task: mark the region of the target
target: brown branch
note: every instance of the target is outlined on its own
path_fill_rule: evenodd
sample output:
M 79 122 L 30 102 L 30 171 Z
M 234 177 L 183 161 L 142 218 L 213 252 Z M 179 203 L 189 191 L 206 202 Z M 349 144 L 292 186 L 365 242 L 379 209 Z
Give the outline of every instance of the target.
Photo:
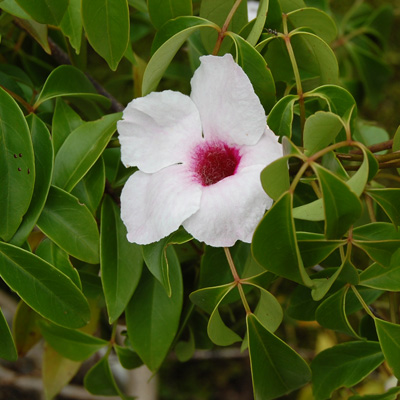
M 393 143 L 393 139 L 387 141 L 372 145 L 367 147 L 372 153 L 378 152 L 384 150 L 392 149 Z M 349 152 L 352 154 L 362 154 L 362 150 L 360 149 L 356 149 Z

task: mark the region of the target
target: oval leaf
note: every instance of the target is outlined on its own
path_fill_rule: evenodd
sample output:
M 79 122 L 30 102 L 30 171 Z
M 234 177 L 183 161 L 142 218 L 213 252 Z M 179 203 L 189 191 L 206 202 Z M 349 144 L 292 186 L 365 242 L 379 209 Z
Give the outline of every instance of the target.
M 188 15 L 192 15 L 192 4 L 191 0 L 148 0 L 148 11 L 152 22 L 154 26 L 158 29 L 168 21 L 177 17 L 182 16 Z

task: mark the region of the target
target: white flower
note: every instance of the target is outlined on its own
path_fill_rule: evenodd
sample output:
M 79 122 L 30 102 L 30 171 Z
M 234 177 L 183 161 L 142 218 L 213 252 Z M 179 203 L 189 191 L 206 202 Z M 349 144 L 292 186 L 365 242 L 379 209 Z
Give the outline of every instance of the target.
M 190 97 L 174 91 L 154 92 L 144 97 L 133 100 L 124 111 L 122 120 L 118 122 L 119 139 L 121 144 L 121 157 L 125 166 L 137 166 L 139 170 L 132 175 L 126 183 L 121 194 L 121 217 L 127 228 L 127 240 L 140 244 L 148 244 L 159 240 L 178 229 L 181 224 L 194 238 L 216 247 L 231 246 L 238 240 L 250 242 L 255 229 L 266 209 L 272 205 L 272 201 L 263 191 L 260 180 L 260 173 L 264 167 L 282 155 L 282 148 L 273 132 L 267 127 L 265 112 L 246 74 L 234 61 L 230 53 L 222 57 L 210 56 L 201 56 L 201 64 L 191 80 L 192 92 Z

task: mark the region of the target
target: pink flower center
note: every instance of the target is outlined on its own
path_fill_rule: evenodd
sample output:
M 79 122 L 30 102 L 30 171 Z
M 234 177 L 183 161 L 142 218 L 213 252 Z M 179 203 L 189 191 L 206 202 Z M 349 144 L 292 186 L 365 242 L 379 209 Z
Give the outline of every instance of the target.
M 225 178 L 235 174 L 241 158 L 238 148 L 228 146 L 228 145 L 222 142 L 207 142 L 197 146 L 194 150 L 193 159 L 194 162 L 193 169 L 196 179 L 204 186 L 210 186 L 220 181 Z

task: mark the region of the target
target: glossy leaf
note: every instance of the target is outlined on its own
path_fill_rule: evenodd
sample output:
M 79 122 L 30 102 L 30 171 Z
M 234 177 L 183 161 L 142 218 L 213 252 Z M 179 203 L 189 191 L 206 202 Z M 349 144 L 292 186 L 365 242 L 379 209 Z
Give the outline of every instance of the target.
M 318 111 L 306 120 L 304 128 L 304 146 L 306 150 L 306 155 L 309 156 L 323 149 L 333 142 L 336 137 L 343 127 L 343 124 L 340 118 L 334 113 Z
M 288 22 L 295 28 L 299 28 L 303 27 L 311 29 L 314 34 L 320 37 L 329 44 L 331 42 L 335 39 L 337 34 L 337 30 L 336 25 L 334 21 L 329 15 L 322 11 L 316 8 L 308 7 L 298 9 L 287 14 Z
M 158 369 L 167 354 L 178 328 L 182 304 L 183 287 L 179 261 L 173 248 L 169 246 L 167 252 L 170 268 L 170 277 L 172 292 L 171 297 L 168 297 L 162 285 L 144 268 L 141 280 L 126 310 L 126 318 L 129 338 L 133 349 L 135 350 L 146 365 L 153 371 Z
M 63 357 L 50 346 L 45 343 L 43 354 L 42 374 L 43 386 L 46 400 L 51 400 L 57 395 L 66 384 L 68 384 L 78 371 L 82 363 L 71 360 Z
M 33 229 L 45 204 L 49 189 L 53 170 L 53 149 L 50 134 L 44 122 L 34 114 L 30 114 L 27 118 L 28 125 L 30 127 L 35 159 L 35 172 L 38 178 L 35 181 L 32 199 L 28 209 L 23 218 L 22 222 L 14 236 L 10 241 L 10 243 L 21 246 Z
M 71 191 L 80 180 L 89 170 L 100 156 L 104 150 L 116 129 L 116 123 L 121 117 L 120 113 L 106 115 L 98 121 L 87 122 L 77 128 L 68 136 L 59 150 L 55 159 L 53 184 L 69 192 Z
M 16 0 L 19 5 L 35 20 L 40 23 L 54 25 L 59 25 L 68 6 L 68 0 L 35 0 L 35 2 L 28 0 Z
M 34 106 L 36 108 L 45 101 L 58 97 L 73 96 L 81 97 L 96 101 L 105 106 L 109 106 L 110 102 L 106 97 L 99 95 L 94 87 L 83 72 L 79 70 L 79 69 L 69 65 L 62 65 L 53 70 L 48 77 L 38 97 Z
M 1 184 L 0 197 L 0 238 L 6 241 L 10 240 L 16 231 L 22 220 L 22 218 L 28 209 L 33 194 L 35 179 L 35 170 L 33 148 L 28 126 L 21 110 L 9 94 L 0 88 L 0 121 L 2 121 L 0 128 L 0 180 Z
M 151 58 L 144 73 L 142 85 L 142 95 L 144 96 L 155 90 L 164 73 L 178 50 L 189 37 L 193 33 L 199 29 L 208 28 L 218 28 L 215 24 L 205 19 L 197 17 L 179 17 L 174 20 L 169 22 L 160 30 L 159 35 L 155 38 L 154 42 L 159 44 L 154 45 L 157 49 Z
M 61 21 L 60 26 L 62 31 L 69 39 L 71 45 L 75 50 L 78 55 L 80 52 L 82 36 L 82 29 L 83 27 L 81 13 L 81 0 L 69 0 L 69 3 L 65 13 Z
M 13 335 L 18 354 L 18 355 L 23 357 L 42 337 L 38 326 L 37 321 L 42 318 L 24 302 L 20 301 L 18 305 L 16 313 L 14 314 L 13 325 Z
M 167 237 L 157 242 L 142 247 L 144 260 L 148 269 L 153 275 L 164 287 L 168 296 L 171 296 L 172 291 L 169 276 L 169 266 L 166 254 L 168 246 L 175 244 L 182 244 L 191 240 L 192 238 L 185 230 L 178 230 Z
M 203 288 L 193 292 L 190 295 L 190 300 L 196 305 L 208 313 L 211 314 L 213 311 L 226 295 L 230 291 L 235 287 L 234 283 L 230 283 L 220 286 Z
M 83 261 L 95 264 L 99 262 L 99 234 L 96 222 L 94 218 L 86 206 L 79 204 L 78 199 L 59 188 L 51 186 L 49 193 L 44 209 L 38 221 L 38 226 L 48 237 L 69 254 Z
M 378 342 L 355 341 L 340 344 L 319 353 L 311 363 L 311 367 L 313 374 L 313 392 L 315 400 L 323 400 L 330 399 L 333 391 L 343 386 L 350 388 L 360 382 L 383 362 L 383 356 Z
M 87 302 L 85 298 L 75 284 L 65 275 L 51 265 L 29 252 L 8 244 L 0 243 L 0 275 L 10 288 L 16 292 L 30 307 L 44 317 L 60 325 L 75 328 L 81 327 L 87 324 L 90 314 Z
M 5 359 L 11 361 L 16 361 L 18 358 L 16 347 L 9 327 L 0 307 L 0 344 L 1 342 L 0 349 L 0 358 Z
M 39 324 L 41 332 L 44 338 L 58 353 L 67 358 L 76 361 L 84 361 L 99 350 L 108 344 L 108 342 L 99 338 L 87 334 L 76 330 L 65 328 L 43 321 L 42 320 Z
M 281 276 L 306 285 L 310 285 L 311 281 L 304 269 L 297 245 L 294 223 L 291 211 L 292 210 L 293 198 L 289 192 L 285 192 L 274 204 L 264 217 L 258 226 L 253 236 L 252 251 L 255 259 L 265 268 L 269 271 Z M 281 226 L 278 231 L 275 226 Z
M 400 380 L 400 325 L 389 322 L 376 318 L 375 323 L 380 344 L 384 355 L 386 360 L 393 371 L 394 375 Z
M 128 46 L 130 33 L 129 12 L 127 0 L 99 0 L 95 2 L 91 0 L 82 0 L 82 17 L 83 23 L 89 42 L 96 52 L 106 60 L 110 68 L 115 71 Z
M 276 93 L 275 84 L 271 73 L 264 59 L 257 50 L 239 35 L 230 32 L 229 36 L 233 39 L 236 51 L 236 60 L 249 78 L 257 95 L 267 114 L 268 114 L 274 105 L 276 100 Z
M 298 97 L 297 95 L 286 95 L 276 103 L 269 114 L 267 119 L 268 125 L 274 133 L 280 136 L 286 136 L 291 138 L 292 134 L 292 126 L 294 111 L 294 104 Z
M 242 338 L 230 328 L 226 326 L 220 315 L 217 305 L 211 315 L 209 321 L 208 325 L 207 330 L 208 335 L 212 342 L 220 346 L 228 346 L 236 342 L 241 342 Z
M 309 367 L 303 359 L 283 341 L 263 327 L 255 315 L 249 314 L 247 317 L 247 329 L 249 344 L 249 350 L 255 400 L 265 400 L 274 399 L 284 395 L 306 384 L 311 379 L 311 373 Z
M 400 189 L 396 188 L 385 188 L 383 189 L 368 189 L 367 194 L 375 201 L 379 204 L 396 227 L 400 226 Z
M 148 0 L 148 11 L 152 22 L 154 26 L 158 29 L 168 21 L 177 17 L 181 16 L 185 16 L 192 15 L 192 4 L 190 0 Z
M 82 289 L 80 278 L 78 273 L 69 260 L 68 254 L 60 248 L 48 238 L 42 240 L 36 250 L 35 254 L 52 265 L 63 273 L 71 279 L 79 289 Z
M 261 0 L 260 5 L 259 3 L 256 19 L 251 31 L 247 38 L 247 41 L 253 46 L 255 46 L 264 28 L 266 22 L 269 6 L 269 0 Z
M 101 276 L 110 324 L 111 324 L 121 315 L 133 294 L 137 286 L 142 272 L 143 262 L 141 247 L 134 243 L 129 243 L 126 237 L 126 229 L 120 217 L 120 209 L 107 195 L 104 199 L 101 212 Z
M 329 171 L 317 164 L 313 164 L 313 167 L 318 177 L 322 190 L 326 218 L 325 233 L 327 239 L 337 239 L 347 232 L 350 226 L 360 217 L 362 210 L 362 206 L 360 201 L 357 196 L 344 182 Z

